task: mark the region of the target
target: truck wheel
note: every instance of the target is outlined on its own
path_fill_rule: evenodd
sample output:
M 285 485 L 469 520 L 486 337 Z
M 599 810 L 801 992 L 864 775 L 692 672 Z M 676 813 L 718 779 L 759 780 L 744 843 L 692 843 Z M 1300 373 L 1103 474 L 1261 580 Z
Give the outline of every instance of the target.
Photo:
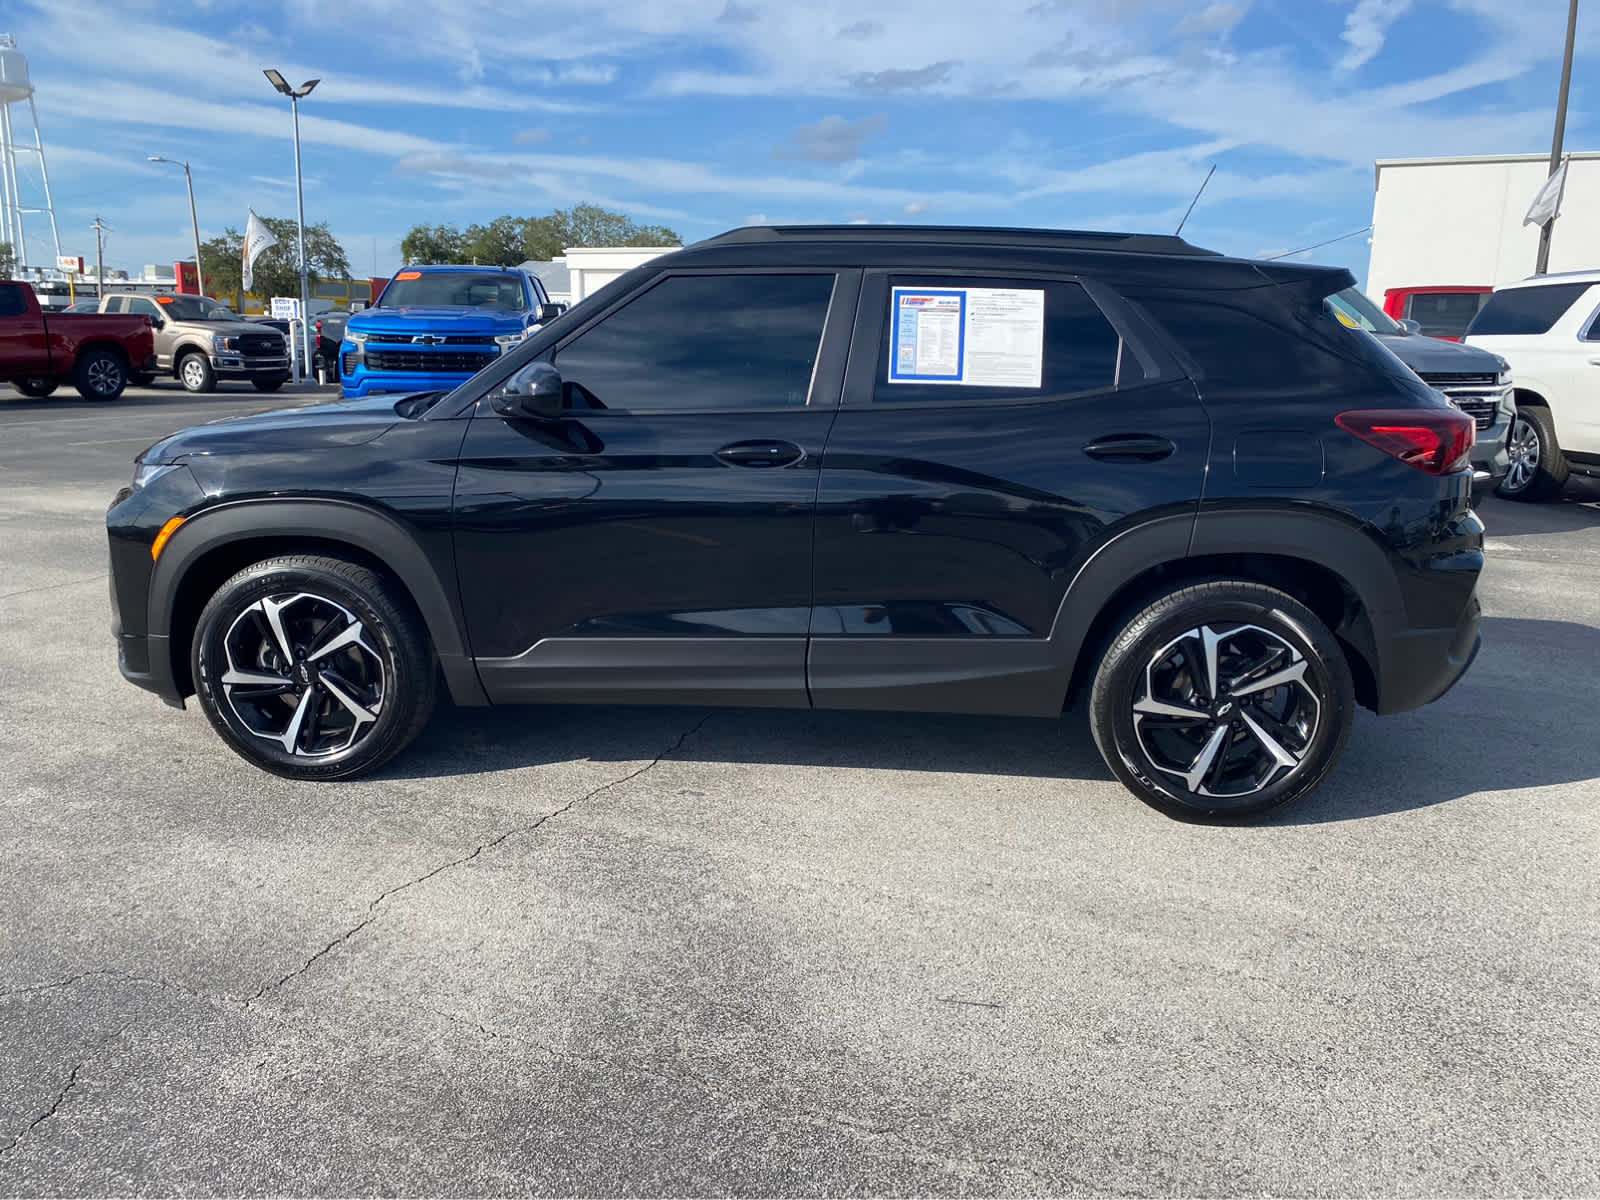
M 257 391 L 265 393 L 275 392 L 286 382 L 286 378 L 279 376 L 257 376 L 251 378 L 251 383 Z
M 119 354 L 107 348 L 91 348 L 79 356 L 75 374 L 75 387 L 83 398 L 93 400 L 114 400 L 121 396 L 128 382 L 128 373 L 125 363 Z
M 206 393 L 214 391 L 216 387 L 216 374 L 204 354 L 199 352 L 190 352 L 182 357 L 178 364 L 177 373 L 181 385 L 190 393 Z
M 45 398 L 51 395 L 59 386 L 59 380 L 41 377 L 33 377 L 16 380 L 13 384 L 14 388 L 23 395 L 35 398 Z
M 1173 817 L 1214 823 L 1256 820 L 1298 801 L 1319 786 L 1343 751 L 1353 723 L 1355 702 L 1351 673 L 1337 640 L 1315 614 L 1285 592 L 1244 580 L 1218 580 L 1184 586 L 1154 600 L 1132 616 L 1106 652 L 1094 678 L 1088 711 L 1093 736 L 1108 766 L 1133 794 Z
M 1507 499 L 1537 502 L 1555 499 L 1565 486 L 1569 475 L 1569 468 L 1558 442 L 1548 410 L 1536 405 L 1518 406 L 1508 438 L 1509 469 L 1496 491 L 1498 495 Z
M 404 591 L 366 566 L 320 555 L 298 554 L 263 561 L 241 570 L 215 592 L 199 617 L 190 655 L 199 702 L 211 724 L 230 748 L 257 767 L 287 778 L 314 780 L 346 779 L 374 770 L 408 744 L 425 724 L 435 704 L 437 668 L 425 625 Z

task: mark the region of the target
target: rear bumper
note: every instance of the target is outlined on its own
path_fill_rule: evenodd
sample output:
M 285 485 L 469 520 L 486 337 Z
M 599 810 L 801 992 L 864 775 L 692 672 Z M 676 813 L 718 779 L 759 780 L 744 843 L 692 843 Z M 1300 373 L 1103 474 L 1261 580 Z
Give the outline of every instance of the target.
M 1439 699 L 1457 682 L 1470 666 L 1481 646 L 1481 605 L 1474 594 L 1455 627 L 1411 630 L 1393 636 L 1381 652 L 1382 667 L 1378 712 L 1385 715 L 1416 709 Z

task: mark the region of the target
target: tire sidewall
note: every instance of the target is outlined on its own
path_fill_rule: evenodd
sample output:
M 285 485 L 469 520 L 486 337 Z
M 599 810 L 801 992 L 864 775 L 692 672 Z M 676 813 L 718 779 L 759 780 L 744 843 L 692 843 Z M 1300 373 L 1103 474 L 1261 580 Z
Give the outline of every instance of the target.
M 1537 443 L 1538 461 L 1527 483 L 1519 488 L 1510 488 L 1504 480 L 1496 487 L 1496 493 L 1503 499 L 1536 502 L 1553 498 L 1560 493 L 1566 482 L 1564 465 L 1551 418 L 1541 407 L 1531 405 L 1517 408 L 1508 441 L 1516 435 L 1518 425 L 1522 424 L 1532 430 Z
M 119 356 L 108 350 L 96 348 L 88 351 L 78 364 L 76 385 L 80 393 L 87 398 L 98 400 L 114 400 L 120 396 L 129 382 L 128 370 Z M 103 364 L 117 371 L 117 386 L 109 391 L 100 389 L 91 383 L 91 372 L 97 364 Z
M 177 376 L 182 388 L 193 394 L 207 393 L 215 388 L 215 376 L 210 366 L 199 352 L 191 352 L 180 359 L 177 370 Z M 198 362 L 201 371 L 196 383 L 191 384 L 189 377 L 189 367 L 191 360 Z
M 1354 690 L 1348 666 L 1331 632 L 1298 602 L 1264 587 L 1240 584 L 1236 598 L 1169 596 L 1144 609 L 1114 642 L 1095 680 L 1091 705 L 1096 740 L 1108 765 L 1123 783 L 1151 805 L 1175 817 L 1200 822 L 1228 823 L 1258 818 L 1286 806 L 1315 789 L 1331 769 L 1346 743 L 1354 715 Z M 1135 734 L 1133 706 L 1142 689 L 1145 668 L 1156 651 L 1198 624 L 1256 624 L 1289 641 L 1309 663 L 1307 675 L 1321 705 L 1318 731 L 1299 769 L 1240 803 L 1207 805 L 1149 762 Z
M 328 570 L 311 566 L 276 565 L 269 562 L 240 573 L 218 590 L 200 616 L 191 650 L 191 669 L 198 700 L 211 723 L 235 752 L 266 771 L 299 778 L 337 778 L 359 773 L 391 756 L 396 738 L 409 738 L 421 682 L 414 677 L 416 656 L 396 641 L 396 622 L 383 602 Z M 320 757 L 297 756 L 251 732 L 234 712 L 217 681 L 227 666 L 222 641 L 233 622 L 243 611 L 263 597 L 288 592 L 305 592 L 327 598 L 352 612 L 365 625 L 369 640 L 383 659 L 386 681 L 380 715 L 369 732 L 347 751 Z

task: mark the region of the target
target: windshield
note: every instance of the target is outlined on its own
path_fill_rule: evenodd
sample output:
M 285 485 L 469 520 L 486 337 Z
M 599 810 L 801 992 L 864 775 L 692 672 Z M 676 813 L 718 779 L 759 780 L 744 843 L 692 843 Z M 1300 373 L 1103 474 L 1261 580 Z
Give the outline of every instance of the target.
M 499 272 L 472 273 L 455 271 L 443 272 L 401 271 L 384 291 L 378 306 L 389 308 L 405 306 L 416 307 L 446 306 L 483 308 L 499 311 L 524 311 L 525 303 L 521 282 L 517 276 Z
M 157 296 L 157 303 L 162 306 L 162 311 L 173 319 L 181 321 L 234 321 L 239 319 L 232 310 L 208 298 L 190 295 Z
M 1380 334 L 1403 334 L 1404 330 L 1356 288 L 1350 287 L 1328 297 L 1326 302 L 1334 315 L 1349 327 Z

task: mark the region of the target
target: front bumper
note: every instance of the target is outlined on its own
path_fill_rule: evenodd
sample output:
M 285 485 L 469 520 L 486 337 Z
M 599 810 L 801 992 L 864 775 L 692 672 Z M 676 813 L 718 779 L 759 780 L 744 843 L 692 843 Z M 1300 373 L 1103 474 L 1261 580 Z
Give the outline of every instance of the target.
M 425 391 L 451 390 L 473 377 L 473 373 L 440 373 L 380 372 L 358 369 L 355 373 L 341 376 L 341 388 L 343 399 L 359 398 L 381 393 L 399 393 Z
M 273 356 L 269 357 L 247 356 L 230 353 L 210 355 L 211 366 L 219 378 L 241 379 L 262 376 L 289 376 L 291 368 L 290 359 L 286 356 Z

